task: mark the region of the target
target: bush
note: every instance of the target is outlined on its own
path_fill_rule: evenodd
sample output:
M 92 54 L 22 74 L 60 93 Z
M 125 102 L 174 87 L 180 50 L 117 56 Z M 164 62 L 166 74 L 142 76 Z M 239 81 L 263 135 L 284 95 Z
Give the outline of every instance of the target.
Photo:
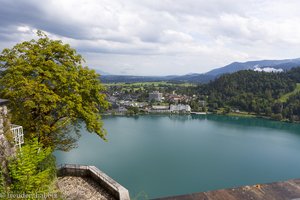
M 282 114 L 278 113 L 280 114 L 272 114 L 271 117 L 272 118 L 276 120 L 281 121 L 283 119 Z
M 12 179 L 11 190 L 16 193 L 34 194 L 39 193 L 45 193 L 49 191 L 49 186 L 52 182 L 56 175 L 55 160 L 51 153 L 53 151 L 49 148 L 42 148 L 42 145 L 38 143 L 37 138 L 22 147 L 22 150 L 18 150 L 16 157 L 11 160 L 9 167 L 10 175 Z

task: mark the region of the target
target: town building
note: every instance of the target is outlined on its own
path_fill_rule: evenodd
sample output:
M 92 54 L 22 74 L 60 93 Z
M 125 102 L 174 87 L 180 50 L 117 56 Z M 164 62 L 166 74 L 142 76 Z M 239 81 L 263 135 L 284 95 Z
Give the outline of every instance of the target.
M 154 110 L 169 110 L 169 106 L 167 105 L 153 105 L 152 108 Z
M 189 105 L 181 104 L 176 105 L 172 104 L 171 106 L 170 104 L 170 111 L 173 112 L 191 112 L 191 107 Z
M 149 93 L 149 101 L 156 101 L 161 102 L 163 98 L 163 97 L 162 93 L 161 93 L 157 91 L 152 91 L 154 92 Z
M 166 94 L 165 96 L 167 102 L 174 103 L 174 104 L 183 103 L 187 103 L 193 98 L 185 95 L 170 94 Z
M 147 112 L 152 113 L 170 113 L 170 110 L 168 105 L 154 105 L 150 108 L 152 109 L 147 109 Z
M 120 106 L 119 108 L 118 106 L 117 112 L 122 113 L 124 113 L 128 111 L 125 107 Z

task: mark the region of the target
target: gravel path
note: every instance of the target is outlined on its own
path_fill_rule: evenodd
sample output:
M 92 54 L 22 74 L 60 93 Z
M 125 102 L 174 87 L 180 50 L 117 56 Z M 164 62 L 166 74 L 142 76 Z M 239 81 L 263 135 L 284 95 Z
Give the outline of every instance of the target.
M 84 177 L 65 176 L 63 177 L 59 177 L 58 180 L 58 186 L 60 190 L 63 195 L 64 199 L 71 200 L 115 200 L 115 198 L 106 192 L 101 186 L 91 179 Z

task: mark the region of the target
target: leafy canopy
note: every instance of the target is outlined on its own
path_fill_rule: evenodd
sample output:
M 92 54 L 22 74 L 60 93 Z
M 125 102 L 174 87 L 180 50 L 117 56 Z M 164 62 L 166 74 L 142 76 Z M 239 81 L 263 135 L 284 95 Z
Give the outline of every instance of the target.
M 76 51 L 67 44 L 63 44 L 62 41 L 49 39 L 44 33 L 38 31 L 38 39 L 20 43 L 9 49 L 4 49 L 0 55 L 0 92 L 3 97 L 9 99 L 13 122 L 23 126 L 26 134 L 26 137 L 30 139 L 37 137 L 40 142 L 46 147 L 50 147 L 63 150 L 68 150 L 75 146 L 76 138 L 73 129 L 79 132 L 82 121 L 89 132 L 94 132 L 105 140 L 105 131 L 102 125 L 100 111 L 107 109 L 108 104 L 105 99 L 104 88 L 100 82 L 99 77 L 94 71 L 82 66 L 84 60 Z

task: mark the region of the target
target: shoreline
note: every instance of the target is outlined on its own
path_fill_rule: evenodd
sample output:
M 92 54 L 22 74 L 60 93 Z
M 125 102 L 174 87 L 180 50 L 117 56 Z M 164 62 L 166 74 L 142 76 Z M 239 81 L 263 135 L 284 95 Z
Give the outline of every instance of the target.
M 117 113 L 113 113 L 115 114 L 109 113 L 104 113 L 100 115 L 105 116 L 119 116 L 134 117 L 138 116 L 155 115 L 167 116 L 170 115 L 177 115 L 182 116 L 187 115 L 200 116 L 215 115 L 232 117 L 251 118 L 264 119 L 276 122 L 281 122 L 293 124 L 299 124 L 300 122 L 300 121 L 293 121 L 293 122 L 286 120 L 277 120 L 267 116 L 259 115 L 244 113 L 236 113 L 232 112 L 224 114 L 222 113 L 218 113 L 206 112 L 205 114 L 201 112 L 201 114 L 196 114 L 195 112 L 185 113 L 178 113 L 156 112 L 158 113 L 152 112 L 154 113 L 139 113 L 135 114 Z

